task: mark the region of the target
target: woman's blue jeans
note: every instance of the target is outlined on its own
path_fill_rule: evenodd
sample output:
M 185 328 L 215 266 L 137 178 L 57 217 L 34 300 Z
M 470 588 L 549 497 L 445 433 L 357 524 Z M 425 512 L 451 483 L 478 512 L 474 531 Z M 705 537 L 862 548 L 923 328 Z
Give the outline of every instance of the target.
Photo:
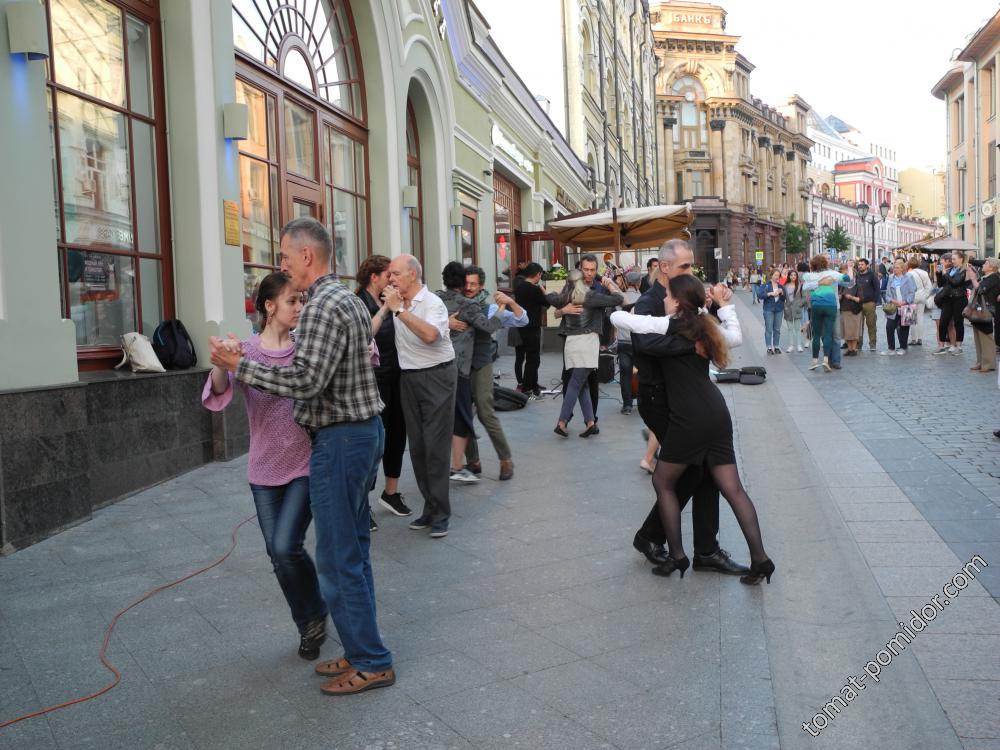
M 571 376 L 565 392 L 560 412 L 559 421 L 566 423 L 572 415 L 574 404 L 579 400 L 585 423 L 594 422 L 594 412 L 589 390 L 587 386 L 588 378 L 592 370 L 591 368 L 572 368 Z
M 250 485 L 265 546 L 279 584 L 291 611 L 292 617 L 301 633 L 310 621 L 326 617 L 327 608 L 321 596 L 315 566 L 304 546 L 305 535 L 312 518 L 309 499 L 309 477 L 300 477 L 283 486 Z
M 811 309 L 812 349 L 812 356 L 815 360 L 819 356 L 820 344 L 822 343 L 824 354 L 828 357 L 832 357 L 833 341 L 833 329 L 837 314 L 837 307 L 831 306 L 813 305 Z
M 783 309 L 765 309 L 763 313 L 764 326 L 765 330 L 765 344 L 768 349 L 775 349 L 780 348 L 780 337 L 781 327 L 783 320 Z

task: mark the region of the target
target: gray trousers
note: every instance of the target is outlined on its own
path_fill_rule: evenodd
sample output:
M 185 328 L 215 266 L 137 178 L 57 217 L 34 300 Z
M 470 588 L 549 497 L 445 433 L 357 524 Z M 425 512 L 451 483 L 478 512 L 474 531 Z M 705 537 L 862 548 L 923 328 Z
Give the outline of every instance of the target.
M 493 390 L 494 384 L 492 363 L 481 368 L 471 370 L 471 377 L 473 400 L 478 418 L 489 436 L 500 460 L 509 460 L 511 456 L 511 450 L 499 419 L 496 415 L 494 403 Z M 467 463 L 473 463 L 480 460 L 478 445 L 475 435 L 469 438 L 466 450 L 466 457 Z
M 400 389 L 411 462 L 419 489 L 424 499 L 423 515 L 435 522 L 447 520 L 450 515 L 450 503 L 449 499 L 452 437 L 455 417 L 455 397 L 458 371 L 453 361 L 444 365 L 422 370 L 402 370 L 400 380 Z

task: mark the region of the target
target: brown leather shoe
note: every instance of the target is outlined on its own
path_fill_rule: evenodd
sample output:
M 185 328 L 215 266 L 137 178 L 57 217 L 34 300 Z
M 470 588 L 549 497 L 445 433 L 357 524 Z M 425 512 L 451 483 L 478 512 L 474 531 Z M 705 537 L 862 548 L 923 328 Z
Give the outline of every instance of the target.
M 499 480 L 501 481 L 510 480 L 513 476 L 514 465 L 512 459 L 500 460 L 500 469 Z
M 352 670 L 338 678 L 334 678 L 324 683 L 320 688 L 323 693 L 329 695 L 346 695 L 358 693 L 373 689 L 391 686 L 395 683 L 395 674 L 392 668 L 384 671 L 372 673 Z
M 480 461 L 474 461 L 466 464 L 465 468 L 472 473 L 478 476 L 482 473 L 482 467 Z
M 337 678 L 353 670 L 353 668 L 345 656 L 334 660 L 327 660 L 316 665 L 315 670 L 316 674 L 326 677 Z

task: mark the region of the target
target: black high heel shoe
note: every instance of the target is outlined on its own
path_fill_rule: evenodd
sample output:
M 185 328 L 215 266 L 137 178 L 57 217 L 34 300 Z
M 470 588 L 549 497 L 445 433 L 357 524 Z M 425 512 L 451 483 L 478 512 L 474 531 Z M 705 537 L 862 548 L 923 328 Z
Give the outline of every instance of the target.
M 775 566 L 769 558 L 767 558 L 759 563 L 751 563 L 749 574 L 741 577 L 740 582 L 747 585 L 758 585 L 763 577 L 769 585 L 771 577 L 775 571 Z
M 661 564 L 656 566 L 652 569 L 652 574 L 664 577 L 669 577 L 675 570 L 679 571 L 681 580 L 689 566 L 689 560 L 686 556 L 678 559 L 668 556 L 667 562 Z

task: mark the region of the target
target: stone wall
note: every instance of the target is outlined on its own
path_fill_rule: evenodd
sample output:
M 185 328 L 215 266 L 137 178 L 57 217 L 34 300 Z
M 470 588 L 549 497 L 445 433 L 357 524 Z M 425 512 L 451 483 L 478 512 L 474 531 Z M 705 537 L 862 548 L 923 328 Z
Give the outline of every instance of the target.
M 111 372 L 83 374 L 81 382 L 50 388 L 0 392 L 0 551 L 7 552 L 27 546 L 69 525 L 88 519 L 93 510 L 213 460 L 227 460 L 248 450 L 249 434 L 245 410 L 239 394 L 227 411 L 216 415 L 202 408 L 200 400 L 206 369 L 145 375 Z

